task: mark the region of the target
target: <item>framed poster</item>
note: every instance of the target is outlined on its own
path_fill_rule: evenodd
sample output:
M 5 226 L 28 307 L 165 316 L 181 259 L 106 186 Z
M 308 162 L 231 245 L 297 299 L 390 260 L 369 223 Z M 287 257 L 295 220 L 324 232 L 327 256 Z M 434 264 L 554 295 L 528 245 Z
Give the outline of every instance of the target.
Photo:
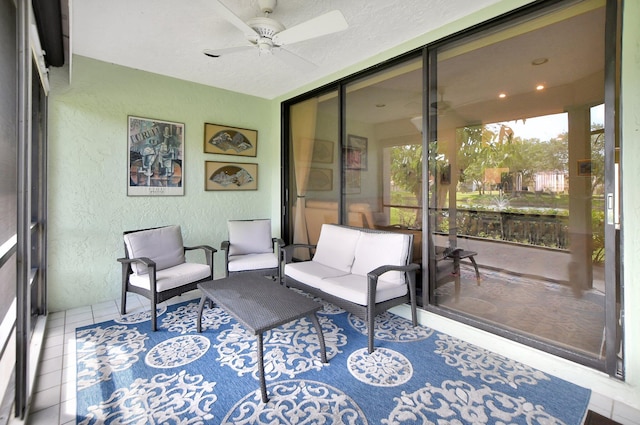
M 212 191 L 243 190 L 257 190 L 258 164 L 252 163 L 236 163 L 209 161 L 205 161 L 205 191 Z
M 244 129 L 214 124 L 205 123 L 204 134 L 204 152 L 207 153 L 256 157 L 257 153 L 257 142 L 258 132 L 255 130 Z
M 184 196 L 184 124 L 153 119 L 128 116 L 128 175 L 127 196 Z
M 367 170 L 368 144 L 368 139 L 364 137 L 352 135 L 348 135 L 347 140 L 347 145 L 344 149 L 344 158 L 347 169 L 354 170 Z

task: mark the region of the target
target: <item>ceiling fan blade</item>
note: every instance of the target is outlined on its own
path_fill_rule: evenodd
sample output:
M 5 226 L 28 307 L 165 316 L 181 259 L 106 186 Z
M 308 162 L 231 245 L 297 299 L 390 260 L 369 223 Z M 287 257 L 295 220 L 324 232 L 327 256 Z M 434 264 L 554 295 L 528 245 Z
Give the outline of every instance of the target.
M 255 49 L 255 46 L 249 45 L 245 45 L 239 46 L 224 48 L 216 49 L 204 49 L 203 52 L 206 56 L 213 57 L 219 57 L 224 55 L 229 54 L 245 51 L 252 49 Z
M 296 68 L 301 71 L 311 71 L 317 67 L 317 65 L 285 49 L 281 48 L 273 48 L 272 52 L 274 56 L 289 65 Z
M 253 40 L 257 40 L 259 37 L 258 33 L 218 0 L 214 0 L 212 4 L 216 10 L 222 17 L 242 31 L 246 37 Z
M 326 35 L 347 29 L 349 25 L 341 12 L 337 10 L 332 11 L 284 30 L 273 37 L 273 42 L 278 46 L 296 43 L 301 41 Z

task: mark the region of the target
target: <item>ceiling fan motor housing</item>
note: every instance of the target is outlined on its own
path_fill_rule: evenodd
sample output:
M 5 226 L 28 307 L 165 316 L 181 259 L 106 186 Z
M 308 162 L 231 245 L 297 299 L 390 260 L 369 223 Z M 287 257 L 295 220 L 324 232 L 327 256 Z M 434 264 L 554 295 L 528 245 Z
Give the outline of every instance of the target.
M 247 25 L 256 31 L 261 37 L 272 38 L 276 34 L 284 30 L 286 28 L 281 23 L 273 19 L 266 17 L 256 17 L 247 21 Z
M 255 43 L 258 46 L 261 53 L 269 53 L 274 45 L 272 40 L 273 36 L 285 29 L 284 25 L 273 19 L 266 17 L 256 17 L 247 21 L 247 25 L 254 29 L 259 36 Z

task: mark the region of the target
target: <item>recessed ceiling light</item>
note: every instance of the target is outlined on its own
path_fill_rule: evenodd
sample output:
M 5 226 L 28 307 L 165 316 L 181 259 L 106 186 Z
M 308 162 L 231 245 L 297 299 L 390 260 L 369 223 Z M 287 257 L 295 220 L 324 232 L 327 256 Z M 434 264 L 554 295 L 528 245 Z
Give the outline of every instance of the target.
M 499 93 L 498 97 L 502 99 L 502 98 L 506 98 L 507 94 L 506 96 L 506 93 Z
M 375 105 L 378 108 L 382 108 L 386 106 L 387 105 L 383 103 L 379 103 Z
M 536 90 L 540 91 L 544 89 L 545 87 L 544 85 L 540 84 L 536 86 Z
M 537 58 L 532 61 L 531 64 L 534 66 L 542 65 L 548 62 L 549 61 L 548 58 L 540 57 L 542 58 Z

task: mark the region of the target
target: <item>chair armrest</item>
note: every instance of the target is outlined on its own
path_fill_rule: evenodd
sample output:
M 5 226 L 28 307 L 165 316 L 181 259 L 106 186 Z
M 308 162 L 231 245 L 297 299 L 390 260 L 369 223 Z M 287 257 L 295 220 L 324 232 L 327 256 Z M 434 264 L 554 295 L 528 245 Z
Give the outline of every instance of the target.
M 411 299 L 412 305 L 415 303 L 416 283 L 416 271 L 420 269 L 420 265 L 411 262 L 410 264 L 401 266 L 391 265 L 383 265 L 371 271 L 367 274 L 368 280 L 367 297 L 368 305 L 372 306 L 375 305 L 375 301 L 377 289 L 377 284 L 379 276 L 389 271 L 402 271 L 406 272 L 408 278 L 406 282 Z
M 282 247 L 286 246 L 285 245 L 284 240 L 280 238 L 272 238 L 272 243 L 275 245 L 277 245 L 279 251 Z
M 294 249 L 299 248 L 315 249 L 317 245 L 309 244 L 288 244 L 290 245 L 281 246 L 280 250 L 281 252 L 281 258 L 284 258 L 285 263 L 289 263 L 292 261 L 293 253 Z
M 220 249 L 224 251 L 229 251 L 230 243 L 230 241 L 226 240 L 224 241 L 222 241 L 221 244 Z
M 183 247 L 185 252 L 191 250 L 195 250 L 200 249 L 204 250 L 205 255 L 207 264 L 209 266 L 211 273 L 212 278 L 213 276 L 213 265 L 214 267 L 213 258 L 215 252 L 216 254 L 217 250 L 216 249 L 208 245 L 199 245 L 197 246 L 188 247 L 186 246 Z
M 420 265 L 415 263 L 411 263 L 407 265 L 384 265 L 377 268 L 373 270 L 368 273 L 368 277 L 377 279 L 383 274 L 389 271 L 395 271 L 414 272 L 420 269 Z
M 447 248 L 441 253 L 441 257 L 435 259 L 439 261 L 446 258 L 450 258 L 454 259 L 459 256 L 459 253 L 464 250 L 463 249 L 458 247 L 454 248 L 448 247 L 450 248 Z
M 120 258 L 116 259 L 122 264 L 122 270 L 123 288 L 126 288 L 127 283 L 130 272 L 132 272 L 130 266 L 132 263 L 139 262 L 144 264 L 147 266 L 148 270 L 147 270 L 149 278 L 150 290 L 152 294 L 156 292 L 156 263 L 148 257 L 139 257 L 137 258 Z
M 207 245 L 199 245 L 197 246 L 188 247 L 186 245 L 184 248 L 185 251 L 191 250 L 202 249 L 213 253 L 217 252 L 217 249 Z
M 133 263 L 140 262 L 144 264 L 148 267 L 155 267 L 156 263 L 154 261 L 147 257 L 141 257 L 137 258 L 118 258 L 117 261 L 118 261 L 124 265 L 129 265 Z

